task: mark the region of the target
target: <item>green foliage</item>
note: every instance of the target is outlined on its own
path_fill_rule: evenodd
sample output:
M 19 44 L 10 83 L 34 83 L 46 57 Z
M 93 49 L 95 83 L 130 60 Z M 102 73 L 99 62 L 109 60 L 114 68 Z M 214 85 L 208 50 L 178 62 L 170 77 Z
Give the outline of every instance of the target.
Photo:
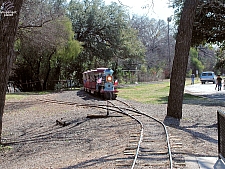
M 60 66 L 60 77 L 64 79 L 69 79 L 73 77 L 74 69 L 68 69 L 68 65 L 74 63 L 77 58 L 77 56 L 81 53 L 82 49 L 81 43 L 74 39 L 74 33 L 72 30 L 72 24 L 69 19 L 66 19 L 65 21 L 61 23 L 61 24 L 65 26 L 66 30 L 68 33 L 68 39 L 65 45 L 60 47 L 56 52 L 54 55 L 54 57 L 51 61 L 51 64 L 53 68 L 59 68 Z
M 68 18 L 63 17 L 50 22 L 45 23 L 42 27 L 29 28 L 25 29 L 21 29 L 19 32 L 20 36 L 19 37 L 18 43 L 16 43 L 16 47 L 19 49 L 20 53 L 16 61 L 16 68 L 14 72 L 14 80 L 22 82 L 24 84 L 23 89 L 24 91 L 37 90 L 45 90 L 50 84 L 54 89 L 54 84 L 58 80 L 61 75 L 63 70 L 68 66 L 68 63 L 72 62 L 81 51 L 81 46 L 79 42 L 73 39 L 74 35 L 72 28 L 72 24 Z M 50 82 L 50 81 L 54 83 L 52 84 Z
M 172 6 L 175 10 L 174 11 L 174 16 L 175 24 L 178 25 L 179 25 L 180 17 L 181 17 L 181 13 L 183 9 L 184 4 L 184 0 L 174 0 Z
M 225 51 L 221 49 L 219 49 L 216 51 L 217 55 L 217 61 L 215 67 L 218 71 L 219 69 L 221 73 L 224 73 L 225 71 Z
M 196 13 L 195 18 L 192 35 L 192 46 L 198 46 L 199 44 L 212 43 L 216 43 L 220 46 L 221 44 L 223 47 L 225 37 L 224 32 L 223 34 L 224 30 L 225 29 L 223 25 L 225 24 L 224 18 L 225 12 L 224 0 L 220 0 L 208 1 L 202 0 L 204 1 L 199 1 L 199 2 Z M 181 14 L 183 8 L 184 0 L 174 0 L 173 5 L 175 9 L 175 20 L 177 25 L 179 25 L 179 22 Z
M 60 83 L 59 83 L 55 84 L 55 85 L 54 89 L 55 87 L 55 91 L 60 92 L 61 92 L 61 91 L 63 87 L 64 86 Z
M 64 18 L 66 19 L 60 21 L 59 24 L 63 25 L 68 37 L 66 39 L 66 44 L 62 46 L 58 49 L 56 53 L 57 57 L 61 57 L 59 58 L 62 59 L 67 62 L 73 60 L 80 53 L 82 48 L 81 49 L 81 44 L 76 40 L 74 40 L 74 33 L 72 29 L 72 25 L 71 21 L 67 18 Z
M 196 74 L 195 73 L 197 69 L 199 71 L 197 72 L 202 72 L 204 68 L 204 66 L 200 60 L 198 58 L 198 52 L 195 48 L 191 48 L 190 51 L 190 66 L 192 70 L 192 73 Z
M 164 81 L 164 82 L 153 83 L 147 84 L 140 84 L 131 86 L 131 85 L 119 89 L 119 91 L 118 96 L 127 99 L 132 100 L 143 103 L 150 104 L 167 104 L 168 100 L 168 96 L 169 92 L 170 84 L 168 81 Z M 193 103 L 197 100 L 200 101 L 204 101 L 206 100 L 200 97 L 196 96 L 195 96 L 185 93 L 184 96 L 184 102 L 188 102 L 192 101 Z M 190 84 L 191 83 L 190 79 L 187 79 L 186 84 Z
M 8 151 L 12 149 L 14 149 L 10 146 L 4 146 L 0 144 L 0 152 L 5 151 L 3 152 Z
M 169 92 L 169 81 L 155 84 L 141 84 L 133 86 L 123 88 L 119 89 L 119 94 L 118 92 L 119 97 L 125 98 L 130 100 L 134 100 L 138 102 L 154 104 L 167 103 L 167 99 Z
M 25 97 L 24 95 L 10 94 L 6 94 L 6 100 L 14 100 L 12 99 L 16 100 L 19 100 Z
M 140 69 L 142 73 L 147 73 L 147 67 L 145 65 L 141 65 L 141 68 Z
M 217 0 L 213 1 L 200 1 L 199 5 L 197 9 L 194 27 L 193 28 L 193 33 L 192 44 L 209 43 L 213 43 L 224 42 L 225 37 L 224 33 L 223 33 L 225 29 L 223 25 L 225 24 L 224 18 L 225 12 L 224 0 Z
M 145 54 L 144 52 L 145 52 L 143 44 L 140 42 L 137 36 L 137 31 L 132 28 L 128 28 L 130 29 L 122 30 L 122 31 L 120 35 L 120 39 L 121 43 L 119 49 L 119 56 L 122 58 L 130 58 L 128 59 L 134 58 L 136 60 L 142 60 Z
M 82 42 L 83 50 L 77 61 L 76 66 L 80 66 L 78 69 L 82 70 L 94 68 L 99 67 L 113 67 L 116 71 L 118 63 L 117 63 L 119 59 L 134 58 L 138 60 L 144 56 L 144 48 L 142 44 L 137 37 L 137 31 L 131 28 L 129 15 L 125 7 L 117 4 L 118 3 L 112 3 L 106 6 L 102 0 L 97 0 L 89 1 L 91 0 L 82 1 L 74 0 L 69 3 L 68 12 L 68 17 L 71 19 L 76 40 Z

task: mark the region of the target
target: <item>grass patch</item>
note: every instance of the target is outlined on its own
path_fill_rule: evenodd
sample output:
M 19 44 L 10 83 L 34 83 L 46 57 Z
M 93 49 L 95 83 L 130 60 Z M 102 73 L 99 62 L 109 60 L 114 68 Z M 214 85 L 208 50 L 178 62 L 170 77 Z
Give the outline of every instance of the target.
M 26 96 L 33 95 L 43 95 L 48 94 L 53 92 L 46 91 L 42 91 L 40 92 L 25 92 L 11 93 L 7 93 L 6 96 L 6 100 L 19 100 L 25 98 Z
M 168 81 L 164 82 L 155 83 L 147 84 L 140 84 L 132 86 L 125 87 L 120 89 L 119 90 L 118 96 L 123 98 L 140 102 L 145 103 L 158 104 L 163 103 L 167 103 L 169 92 L 169 88 L 170 86 Z
M 151 83 L 147 84 L 143 84 L 133 85 L 121 88 L 119 90 L 118 96 L 125 99 L 132 100 L 143 103 L 152 104 L 167 104 L 168 100 L 169 91 L 170 87 L 170 82 L 168 81 L 162 81 L 164 82 Z M 200 97 L 184 93 L 184 100 L 187 100 L 200 99 Z
M 13 99 L 18 100 L 19 100 L 27 96 L 20 94 L 6 94 L 6 100 L 15 100 Z
M 184 100 L 188 100 L 197 99 L 203 99 L 203 98 L 199 96 L 195 96 L 187 93 L 184 93 Z
M 12 147 L 10 146 L 5 146 L 0 144 L 0 152 L 3 151 L 7 151 L 8 149 L 8 151 L 12 149 Z

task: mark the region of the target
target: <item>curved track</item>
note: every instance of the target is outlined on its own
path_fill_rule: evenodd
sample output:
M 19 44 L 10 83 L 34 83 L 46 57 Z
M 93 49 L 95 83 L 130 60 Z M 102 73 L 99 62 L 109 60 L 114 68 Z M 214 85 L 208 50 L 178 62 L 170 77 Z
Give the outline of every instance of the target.
M 165 125 L 161 122 L 145 113 L 141 112 L 127 103 L 117 99 L 116 101 L 109 101 L 113 106 L 118 108 L 121 112 L 129 116 L 134 119 L 139 123 L 141 128 L 140 133 L 130 135 L 130 143 L 133 144 L 128 145 L 127 149 L 129 153 L 134 155 L 133 163 L 131 168 L 173 168 L 172 157 L 170 147 L 169 139 L 167 130 Z
M 161 168 L 168 168 L 172 169 L 173 167 L 172 158 L 170 149 L 170 145 L 167 131 L 165 125 L 161 122 L 145 113 L 140 112 L 140 111 L 124 102 L 119 100 L 107 100 L 107 104 L 101 105 L 97 104 L 79 104 L 74 102 L 70 102 L 53 100 L 46 99 L 44 100 L 39 100 L 39 101 L 52 103 L 72 105 L 81 106 L 93 107 L 97 108 L 106 109 L 107 111 L 107 116 L 112 111 L 120 113 L 129 117 L 128 124 L 131 119 L 136 121 L 139 125 L 139 129 L 134 130 L 134 132 L 130 132 L 129 142 L 126 147 L 124 151 L 124 158 L 116 161 L 116 168 L 127 168 L 136 169 L 143 168 L 141 169 L 148 168 L 152 168 L 156 169 Z

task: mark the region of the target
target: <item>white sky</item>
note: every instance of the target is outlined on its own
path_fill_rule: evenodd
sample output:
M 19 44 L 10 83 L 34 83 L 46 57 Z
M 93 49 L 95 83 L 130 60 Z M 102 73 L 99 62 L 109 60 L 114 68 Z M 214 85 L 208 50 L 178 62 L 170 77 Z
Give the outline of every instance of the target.
M 104 0 L 106 5 L 108 5 L 112 2 L 116 2 L 119 3 L 119 1 L 123 4 L 129 7 L 131 14 L 147 15 L 150 18 L 161 19 L 167 21 L 167 18 L 173 15 L 174 13 L 173 8 L 168 8 L 169 4 L 172 0 Z M 141 8 L 147 5 L 149 5 L 149 7 L 145 9 Z M 67 0 L 68 2 L 71 0 Z
M 130 7 L 131 14 L 147 15 L 150 18 L 161 19 L 166 21 L 169 16 L 173 15 L 173 8 L 168 8 L 169 4 L 170 3 L 168 2 L 172 0 L 120 0 L 121 4 L 122 3 L 125 5 Z M 105 0 L 106 5 L 110 4 L 111 1 L 119 3 L 119 1 L 119 0 Z M 149 5 L 149 8 L 144 9 L 141 7 L 148 5 Z

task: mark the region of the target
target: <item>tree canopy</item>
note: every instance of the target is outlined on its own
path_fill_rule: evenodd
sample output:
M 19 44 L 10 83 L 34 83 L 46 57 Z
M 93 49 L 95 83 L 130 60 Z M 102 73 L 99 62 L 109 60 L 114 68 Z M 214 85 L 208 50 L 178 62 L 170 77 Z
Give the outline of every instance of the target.
M 193 27 L 192 40 L 192 46 L 197 46 L 201 44 L 211 43 L 215 43 L 219 45 L 223 44 L 223 43 L 225 39 L 225 26 L 224 28 L 225 22 L 225 17 L 224 19 L 225 11 L 225 1 L 223 0 L 199 0 L 195 15 L 195 19 Z M 177 25 L 179 25 L 180 18 L 182 10 L 183 10 L 184 0 L 176 0 L 173 2 L 173 6 L 175 9 L 175 20 Z
M 138 30 L 138 36 L 139 38 L 142 42 L 146 50 L 145 57 L 146 65 L 148 69 L 156 68 L 157 69 L 168 70 L 169 65 L 169 56 L 168 47 L 169 47 L 171 52 L 171 56 L 170 57 L 173 58 L 174 52 L 175 40 L 173 37 L 173 32 L 170 27 L 168 31 L 168 24 L 164 23 L 166 22 L 162 20 L 151 19 L 145 16 L 133 16 L 132 21 L 131 19 L 132 25 L 132 27 Z M 167 34 L 169 30 L 171 33 Z M 169 42 L 169 46 L 168 45 Z
M 130 20 L 129 16 L 124 6 L 119 5 L 116 3 L 112 3 L 109 5 L 105 5 L 103 1 L 99 0 L 88 1 L 90 0 L 80 1 L 72 0 L 69 5 L 68 11 L 68 17 L 72 20 L 73 29 L 75 33 L 75 39 L 82 42 L 83 50 L 81 57 L 83 61 L 83 69 L 90 69 L 96 67 L 107 66 L 112 67 L 112 62 L 116 63 L 119 59 L 134 58 L 142 58 L 144 55 L 144 48 L 142 44 L 137 37 L 137 32 L 131 27 Z
M 17 50 L 20 51 L 15 64 L 14 76 L 14 80 L 22 81 L 22 86 L 24 91 L 35 90 L 46 90 L 47 86 L 47 82 L 51 85 L 50 81 L 55 80 L 57 81 L 60 75 L 60 71 L 56 74 L 53 73 L 55 68 L 62 69 L 80 53 L 81 49 L 79 42 L 73 39 L 74 33 L 73 35 L 71 23 L 66 17 L 61 17 L 56 20 L 45 23 L 42 27 L 37 27 L 22 29 L 19 32 L 20 36 L 18 37 L 17 44 Z M 53 86 L 49 86 L 48 89 L 54 89 L 54 83 Z M 52 79 L 48 76 L 50 76 L 50 75 L 56 79 Z M 32 85 L 28 85 L 27 82 L 32 83 Z M 30 73 L 21 73 L 25 71 Z M 27 88 L 28 86 L 33 87 L 31 88 Z
M 225 10 L 224 0 L 217 0 L 213 1 L 201 1 L 197 8 L 195 22 L 193 28 L 192 44 L 196 44 L 197 45 L 202 43 L 215 43 L 219 44 L 220 43 L 224 43 L 225 37 Z

